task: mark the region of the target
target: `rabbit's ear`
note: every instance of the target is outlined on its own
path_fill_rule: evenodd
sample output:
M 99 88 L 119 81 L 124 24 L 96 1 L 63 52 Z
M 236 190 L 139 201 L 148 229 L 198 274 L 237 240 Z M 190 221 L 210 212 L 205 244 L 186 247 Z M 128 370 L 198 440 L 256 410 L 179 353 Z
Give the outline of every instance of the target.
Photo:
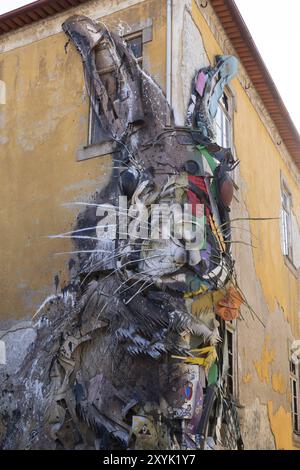
M 83 62 L 86 84 L 95 113 L 100 122 L 102 127 L 106 134 L 119 142 L 126 134 L 129 127 L 142 124 L 144 120 L 143 102 L 141 97 L 142 77 L 138 64 L 130 50 L 126 47 L 120 38 L 109 31 L 103 26 L 96 23 L 89 18 L 77 14 L 65 21 L 62 27 L 79 52 Z

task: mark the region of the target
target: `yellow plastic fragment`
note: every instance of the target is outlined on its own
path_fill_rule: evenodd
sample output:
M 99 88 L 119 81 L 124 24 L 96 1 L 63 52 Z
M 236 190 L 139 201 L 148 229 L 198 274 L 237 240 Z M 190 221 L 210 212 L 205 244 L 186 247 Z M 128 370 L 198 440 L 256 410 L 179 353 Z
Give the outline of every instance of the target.
M 193 301 L 192 307 L 192 311 L 193 315 L 199 316 L 203 313 L 208 312 L 214 310 L 215 305 L 224 297 L 224 290 L 220 290 L 215 292 L 210 291 L 208 292 L 204 295 Z
M 217 359 L 217 355 L 216 350 L 214 346 L 209 346 L 199 349 L 194 349 L 190 350 L 191 353 L 195 353 L 199 355 L 197 356 L 191 357 L 177 356 L 173 355 L 172 358 L 177 359 L 183 360 L 185 363 L 190 364 L 202 366 L 206 369 L 206 372 L 216 360 Z M 207 356 L 205 357 L 198 357 L 204 355 L 207 354 Z
M 208 290 L 208 287 L 206 286 L 201 286 L 197 291 L 189 292 L 188 292 L 184 294 L 184 298 L 191 298 L 196 296 L 202 294 Z
M 211 227 L 212 230 L 218 241 L 220 245 L 221 250 L 224 252 L 226 251 L 226 247 L 222 233 L 217 225 L 215 220 L 213 216 L 212 218 L 210 215 L 209 219 Z

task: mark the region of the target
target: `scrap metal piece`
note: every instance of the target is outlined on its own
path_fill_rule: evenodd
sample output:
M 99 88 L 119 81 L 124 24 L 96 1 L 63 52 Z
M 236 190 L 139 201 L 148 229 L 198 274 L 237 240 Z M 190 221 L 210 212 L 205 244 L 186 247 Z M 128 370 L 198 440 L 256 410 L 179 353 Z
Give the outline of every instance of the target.
M 186 125 L 191 127 L 195 127 L 199 129 L 205 138 L 213 141 L 215 136 L 214 125 L 213 121 L 216 115 L 219 101 L 223 94 L 225 86 L 229 83 L 236 74 L 238 69 L 238 60 L 233 56 L 216 56 L 216 63 L 215 67 L 207 67 L 199 71 L 195 78 L 187 114 Z
M 141 98 L 141 73 L 133 56 L 126 47 L 120 38 L 108 30 L 105 26 L 101 26 L 89 18 L 79 15 L 75 15 L 64 22 L 62 26 L 63 30 L 70 38 L 79 52 L 83 61 L 87 88 L 91 99 L 97 96 L 101 111 L 97 112 L 94 99 L 92 102 L 94 109 L 104 131 L 116 141 L 121 141 L 123 136 L 127 132 L 130 125 L 141 125 L 144 121 L 144 113 Z M 112 89 L 98 71 L 113 67 Z

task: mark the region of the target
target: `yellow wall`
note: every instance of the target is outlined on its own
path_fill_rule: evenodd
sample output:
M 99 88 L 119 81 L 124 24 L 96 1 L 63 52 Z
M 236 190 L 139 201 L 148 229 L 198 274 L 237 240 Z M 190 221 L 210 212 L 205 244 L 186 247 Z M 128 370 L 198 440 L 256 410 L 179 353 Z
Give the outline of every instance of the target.
M 290 338 L 300 338 L 299 321 L 300 304 L 299 289 L 299 279 L 285 263 L 281 248 L 279 220 L 264 222 L 249 222 L 238 221 L 232 224 L 252 232 L 248 239 L 256 248 L 236 244 L 235 251 L 239 281 L 247 295 L 248 301 L 262 321 L 264 326 L 256 319 L 252 319 L 248 309 L 243 309 L 243 317 L 245 321 L 238 322 L 238 391 L 241 404 L 251 407 L 257 397 L 267 410 L 271 432 L 274 437 L 277 448 L 294 448 L 295 443 L 292 439 L 291 415 L 290 410 L 288 346 Z M 280 180 L 282 174 L 292 194 L 294 213 L 298 215 L 298 228 L 300 224 L 299 214 L 300 204 L 300 189 L 291 171 L 284 161 L 238 78 L 232 82 L 236 95 L 237 110 L 234 114 L 234 143 L 240 163 L 238 183 L 240 189 L 236 194 L 237 199 L 232 217 L 279 217 L 281 206 L 281 193 Z M 193 18 L 202 36 L 206 53 L 210 62 L 214 63 L 215 55 L 224 53 L 214 36 L 206 20 L 195 2 L 191 5 Z M 233 229 L 233 240 L 247 240 L 244 232 Z
M 87 144 L 88 122 L 88 100 L 85 88 L 81 60 L 74 47 L 70 44 L 65 54 L 66 36 L 62 32 L 0 54 L 0 79 L 6 83 L 6 104 L 0 105 L 1 179 L 1 258 L 0 283 L 1 287 L 0 320 L 31 317 L 44 299 L 55 292 L 54 276 L 59 274 L 61 288 L 68 281 L 68 256 L 55 256 L 54 253 L 72 250 L 72 244 L 62 239 L 48 240 L 48 235 L 72 230 L 78 210 L 60 206 L 71 201 L 87 201 L 90 195 L 104 186 L 110 174 L 110 157 L 98 158 L 82 162 L 76 162 L 76 150 Z M 165 2 L 159 2 L 161 8 L 154 8 L 155 0 L 150 0 L 101 19 L 115 29 L 123 21 L 129 25 L 153 18 L 153 41 L 144 44 L 144 65 L 160 84 L 165 88 Z M 32 28 L 33 39 L 37 28 L 35 24 Z M 123 2 L 119 2 L 121 10 Z

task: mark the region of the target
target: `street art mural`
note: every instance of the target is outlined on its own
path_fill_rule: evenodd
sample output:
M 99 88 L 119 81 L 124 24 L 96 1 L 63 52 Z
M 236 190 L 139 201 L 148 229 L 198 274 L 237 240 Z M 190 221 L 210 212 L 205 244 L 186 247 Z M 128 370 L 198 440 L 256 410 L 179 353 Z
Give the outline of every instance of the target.
M 62 28 L 81 56 L 87 88 L 95 116 L 108 138 L 115 143 L 112 174 L 108 186 L 91 198 L 80 213 L 72 234 L 60 234 L 72 238 L 75 247 L 72 262 L 79 269 L 63 293 L 44 302 L 34 318 L 37 337 L 16 376 L 9 378 L 0 406 L 3 431 L 2 448 L 10 449 L 243 449 L 235 403 L 227 386 L 228 354 L 226 323 L 239 317 L 239 307 L 246 301 L 237 283 L 231 251 L 230 206 L 233 195 L 233 184 L 230 173 L 238 163 L 230 150 L 215 144 L 214 118 L 225 87 L 237 72 L 237 60 L 231 56 L 217 56 L 214 65 L 198 71 L 193 82 L 185 126 L 177 127 L 164 94 L 155 82 L 138 64 L 131 51 L 117 35 L 86 17 L 77 16 L 67 19 Z M 99 67 L 110 71 L 104 74 L 99 73 Z

